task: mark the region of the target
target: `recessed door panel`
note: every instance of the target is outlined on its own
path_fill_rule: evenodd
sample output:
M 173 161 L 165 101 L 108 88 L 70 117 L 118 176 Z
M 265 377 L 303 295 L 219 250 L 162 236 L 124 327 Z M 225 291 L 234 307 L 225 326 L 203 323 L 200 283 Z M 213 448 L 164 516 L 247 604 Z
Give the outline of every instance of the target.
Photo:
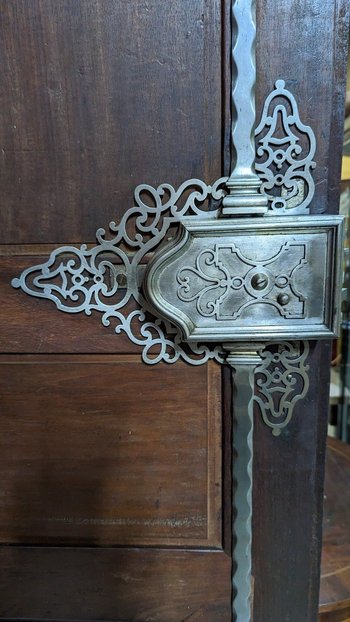
M 0 453 L 2 462 L 0 525 L 1 544 L 125 545 L 222 548 L 221 415 L 220 367 L 215 363 L 196 368 L 189 374 L 186 364 L 154 367 L 144 365 L 137 356 L 31 356 L 0 359 L 2 404 Z
M 10 284 L 25 267 L 42 262 L 53 248 L 66 244 L 95 243 L 95 230 L 119 219 L 133 204 L 133 188 L 140 183 L 179 185 L 185 178 L 198 177 L 209 183 L 229 172 L 230 92 L 230 2 L 198 0 L 3 0 L 1 7 L 1 62 L 0 163 L 1 383 L 2 389 L 0 475 L 0 617 L 5 620 L 106 620 L 120 622 L 230 622 L 231 585 L 230 374 L 213 364 L 197 368 L 185 364 L 144 366 L 137 346 L 101 323 L 101 316 L 59 314 L 53 303 L 23 295 Z M 327 416 L 328 345 L 315 344 L 310 350 L 310 388 L 307 399 L 298 403 L 285 435 L 276 438 L 258 416 L 255 423 L 253 564 L 254 618 L 259 622 L 312 621 L 316 619 L 322 495 L 323 450 Z M 336 211 L 343 117 L 342 98 L 349 8 L 346 0 L 257 1 L 257 114 L 276 80 L 283 78 L 298 100 L 301 118 L 314 127 L 318 143 L 315 199 L 310 212 Z

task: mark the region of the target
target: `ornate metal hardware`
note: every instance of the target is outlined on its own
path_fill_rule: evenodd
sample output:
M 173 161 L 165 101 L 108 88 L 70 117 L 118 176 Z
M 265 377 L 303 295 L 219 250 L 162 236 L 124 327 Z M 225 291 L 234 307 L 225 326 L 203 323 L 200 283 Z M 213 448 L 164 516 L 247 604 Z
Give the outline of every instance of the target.
M 308 366 L 306 362 L 309 354 L 309 344 L 307 340 L 300 342 L 280 342 L 277 346 L 263 347 L 259 350 L 260 360 L 255 368 L 255 390 L 253 398 L 255 406 L 260 413 L 265 424 L 270 427 L 274 436 L 279 436 L 291 420 L 295 404 L 305 397 L 309 387 Z
M 270 93 L 265 102 L 260 122 L 255 131 L 255 135 L 258 143 L 257 157 L 255 165 L 256 171 L 262 181 L 261 191 L 268 196 L 269 208 L 269 213 L 289 213 L 291 209 L 294 214 L 308 214 L 310 204 L 314 194 L 315 187 L 311 171 L 316 165 L 313 159 L 316 149 L 316 142 L 314 134 L 311 128 L 303 124 L 300 118 L 297 103 L 292 93 L 285 88 L 285 81 L 277 80 L 274 91 Z M 282 130 L 282 136 L 279 130 L 279 122 Z
M 233 124 L 232 129 L 233 163 L 231 177 L 219 179 L 211 185 L 196 179 L 187 180 L 176 190 L 168 183 L 155 188 L 145 184 L 135 189 L 135 205 L 126 211 L 119 225 L 110 223 L 111 236 L 103 229 L 97 230 L 97 245 L 92 248 L 65 246 L 54 251 L 46 262 L 27 269 L 11 283 L 30 295 L 51 300 L 59 310 L 71 313 L 99 311 L 105 326 L 113 324 L 116 334 L 124 331 L 132 342 L 141 346 L 143 360 L 149 364 L 176 362 L 180 357 L 192 365 L 205 364 L 210 358 L 230 365 L 236 389 L 234 404 L 233 467 L 235 516 L 232 528 L 237 543 L 233 552 L 236 564 L 233 573 L 232 620 L 249 622 L 250 618 L 253 411 L 255 407 L 274 436 L 279 436 L 291 420 L 295 404 L 306 395 L 308 388 L 308 339 L 327 338 L 336 334 L 339 320 L 340 265 L 339 261 L 342 238 L 342 218 L 332 216 L 309 216 L 309 208 L 314 192 L 312 174 L 316 144 L 312 129 L 301 122 L 295 98 L 280 79 L 266 101 L 260 122 L 255 131 L 258 148 L 256 153 L 253 139 L 255 118 L 255 5 L 254 0 L 237 0 L 232 2 L 233 31 L 232 58 L 236 70 L 232 85 Z M 209 209 L 209 199 L 217 202 L 214 210 Z
M 341 268 L 339 262 L 342 238 L 340 231 L 343 217 L 285 217 L 263 219 L 219 219 L 215 222 L 183 220 L 181 237 L 170 248 L 157 254 L 148 267 L 146 276 L 147 294 L 151 305 L 165 318 L 179 327 L 185 341 L 208 341 L 212 342 L 270 340 L 334 337 L 337 333 L 340 288 L 334 289 L 333 275 L 339 281 Z

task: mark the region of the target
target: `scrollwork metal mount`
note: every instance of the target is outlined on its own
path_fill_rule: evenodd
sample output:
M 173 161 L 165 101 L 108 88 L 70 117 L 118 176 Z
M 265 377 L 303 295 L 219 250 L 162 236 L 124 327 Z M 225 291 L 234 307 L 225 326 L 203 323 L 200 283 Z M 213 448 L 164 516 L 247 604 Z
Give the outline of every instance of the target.
M 59 310 L 68 313 L 83 313 L 90 316 L 94 311 L 101 312 L 103 326 L 114 325 L 115 333 L 125 332 L 131 341 L 142 348 L 142 358 L 145 363 L 153 365 L 159 362 L 174 363 L 181 358 L 192 365 L 204 364 L 211 358 L 223 363 L 223 355 L 221 346 L 211 347 L 204 344 L 184 344 L 174 325 L 156 317 L 142 291 L 142 281 L 148 255 L 156 250 L 169 237 L 173 239 L 180 224 L 185 217 L 203 217 L 212 220 L 218 217 L 218 208 L 208 211 L 209 201 L 219 201 L 224 195 L 225 178 L 220 178 L 211 186 L 197 179 L 187 180 L 176 190 L 169 184 L 163 184 L 157 188 L 144 184 L 137 187 L 134 194 L 135 205 L 126 211 L 120 223 L 110 223 L 110 235 L 102 228 L 96 231 L 97 245 L 91 248 L 83 245 L 79 248 L 72 246 L 64 246 L 53 251 L 47 261 L 24 270 L 20 277 L 13 279 L 12 285 L 30 295 L 51 300 Z
M 30 295 L 51 300 L 59 310 L 71 313 L 99 311 L 105 326 L 113 324 L 116 334 L 124 331 L 132 342 L 142 347 L 142 358 L 148 364 L 177 362 L 180 358 L 195 366 L 213 359 L 231 366 L 238 392 L 233 407 L 235 415 L 233 478 L 237 484 L 233 491 L 235 509 L 232 527 L 236 563 L 233 573 L 232 620 L 246 622 L 251 619 L 251 541 L 253 436 L 254 406 L 274 436 L 278 436 L 290 422 L 295 404 L 306 395 L 309 382 L 307 373 L 308 339 L 331 336 L 338 323 L 340 264 L 336 257 L 341 245 L 341 220 L 336 218 L 314 222 L 307 216 L 314 193 L 312 173 L 316 143 L 312 129 L 301 122 L 295 98 L 280 79 L 266 100 L 261 119 L 255 132 L 258 148 L 255 155 L 254 134 L 255 112 L 255 0 L 232 0 L 232 62 L 236 69 L 231 84 L 233 119 L 231 130 L 233 159 L 231 175 L 209 185 L 197 179 L 186 180 L 177 190 L 167 183 L 155 188 L 145 184 L 135 189 L 135 205 L 126 211 L 119 224 L 110 223 L 111 237 L 102 229 L 97 230 L 97 245 L 92 248 L 64 246 L 54 251 L 46 262 L 27 269 L 11 284 Z M 309 279 L 304 269 L 312 264 L 316 267 Z M 300 343 L 293 342 L 297 333 Z
M 271 429 L 274 436 L 279 436 L 289 423 L 292 417 L 295 405 L 306 396 L 309 388 L 309 366 L 306 362 L 309 354 L 309 341 L 300 342 L 281 342 L 277 346 L 271 344 L 268 348 L 264 347 L 259 351 L 260 359 L 255 368 L 255 380 L 256 388 L 253 399 L 256 406 L 259 411 L 264 422 Z
M 147 184 L 138 185 L 134 193 L 134 206 L 126 211 L 120 223 L 110 222 L 110 236 L 103 228 L 96 231 L 97 245 L 91 249 L 84 244 L 79 248 L 67 245 L 53 251 L 46 262 L 26 269 L 18 278 L 13 279 L 12 285 L 30 295 L 51 300 L 59 310 L 69 313 L 84 312 L 87 316 L 98 310 L 102 315 L 102 323 L 106 326 L 114 324 L 115 333 L 125 332 L 131 341 L 142 348 L 142 358 L 145 363 L 153 365 L 161 361 L 173 363 L 181 358 L 192 365 L 202 364 L 213 358 L 222 364 L 224 356 L 221 346 L 212 347 L 202 343 L 184 343 L 175 327 L 169 322 L 155 318 L 153 310 L 142 293 L 142 277 L 146 255 L 156 250 L 171 233 L 171 240 L 175 235 L 174 230 L 186 218 L 214 220 L 218 218 L 222 201 L 228 194 L 228 177 L 222 177 L 210 185 L 198 179 L 191 179 L 181 184 L 177 189 L 166 183 L 154 188 Z M 296 126 L 306 132 L 313 147 L 309 154 L 298 164 L 297 160 L 290 161 L 290 152 L 295 153 L 296 158 L 298 137 L 286 139 L 287 150 L 283 162 L 285 166 L 282 188 L 287 187 L 300 168 L 305 167 L 310 171 L 314 164 L 310 159 L 315 151 L 315 140 L 312 130 L 300 121 L 296 102 L 291 93 L 281 86 L 282 81 L 278 81 L 279 87 L 271 92 L 265 103 L 260 123 L 255 133 L 257 137 L 269 126 L 269 132 L 261 139 L 256 162 L 263 153 L 270 154 L 263 164 L 257 164 L 256 168 L 260 179 L 260 192 L 265 195 L 268 202 L 268 215 L 279 211 L 298 214 L 307 210 L 306 199 L 300 207 L 286 198 L 281 206 L 272 195 L 273 168 L 277 159 L 280 166 L 281 143 L 275 153 L 276 142 L 273 136 L 276 124 L 271 123 L 281 111 L 283 103 L 278 102 L 278 110 L 267 115 L 277 97 L 282 94 L 286 100 L 292 102 Z M 313 199 L 314 185 L 309 183 L 308 204 Z M 289 119 L 286 111 L 281 117 Z M 294 151 L 287 146 L 293 143 Z
M 91 248 L 83 245 L 79 248 L 67 245 L 54 250 L 46 262 L 28 268 L 17 278 L 13 278 L 12 285 L 35 297 L 51 300 L 59 310 L 68 313 L 84 313 L 89 316 L 99 311 L 104 327 L 112 326 L 116 334 L 124 332 L 133 343 L 140 346 L 142 359 L 145 363 L 153 365 L 162 361 L 171 364 L 181 359 L 192 365 L 201 365 L 213 359 L 222 364 L 227 358 L 222 345 L 193 342 L 184 342 L 177 328 L 169 321 L 155 317 L 153 309 L 143 294 L 142 283 L 148 255 L 158 249 L 170 235 L 173 240 L 184 219 L 216 221 L 219 216 L 220 203 L 226 192 L 225 185 L 227 178 L 221 178 L 211 185 L 195 179 L 185 182 L 176 190 L 167 183 L 155 188 L 145 184 L 137 187 L 134 195 L 135 205 L 127 211 L 119 224 L 110 223 L 110 236 L 103 228 L 96 231 L 97 245 Z M 261 352 L 260 373 L 266 364 L 266 379 L 262 386 L 260 399 L 255 400 L 263 419 L 275 434 L 283 428 L 279 422 L 291 419 L 294 406 L 297 401 L 296 396 L 288 406 L 288 418 L 285 417 L 286 407 L 283 401 L 279 402 L 268 397 L 270 390 L 283 392 L 285 385 L 281 374 L 279 383 L 275 374 L 273 384 L 269 382 L 270 351 L 274 349 L 274 344 L 267 344 Z M 299 357 L 299 344 L 285 343 L 283 350 L 293 368 L 292 373 L 302 373 L 305 388 L 307 385 L 307 369 Z M 303 353 L 308 350 L 307 342 L 302 342 Z M 209 208 L 214 202 L 214 210 Z M 299 395 L 304 395 L 305 389 Z
M 315 186 L 311 171 L 317 166 L 313 160 L 316 149 L 316 140 L 312 128 L 301 121 L 296 100 L 292 93 L 286 89 L 284 80 L 276 80 L 275 89 L 268 96 L 265 101 L 260 122 L 255 131 L 255 135 L 258 147 L 255 168 L 262 182 L 260 191 L 268 197 L 269 207 L 269 213 L 284 213 L 307 214 L 314 195 Z

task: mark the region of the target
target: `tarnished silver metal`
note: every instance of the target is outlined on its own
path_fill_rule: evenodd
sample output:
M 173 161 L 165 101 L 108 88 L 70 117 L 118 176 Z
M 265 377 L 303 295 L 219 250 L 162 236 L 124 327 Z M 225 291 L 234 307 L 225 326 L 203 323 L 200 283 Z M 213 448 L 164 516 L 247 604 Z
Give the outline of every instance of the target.
M 312 128 L 302 123 L 299 114 L 297 102 L 291 92 L 285 88 L 285 81 L 277 80 L 275 88 L 265 100 L 260 122 L 255 131 L 255 135 L 258 142 L 257 156 L 255 164 L 255 169 L 262 183 L 260 191 L 268 197 L 269 207 L 269 214 L 280 213 L 308 214 L 310 204 L 314 196 L 315 186 L 311 171 L 316 165 L 313 160 L 316 149 L 316 140 Z
M 231 95 L 232 109 L 231 141 L 232 153 L 232 161 L 231 174 L 227 181 L 228 195 L 224 198 L 222 211 L 224 215 L 251 215 L 258 214 L 263 215 L 267 210 L 267 197 L 259 192 L 261 181 L 255 171 L 255 146 L 254 139 L 255 117 L 255 90 L 256 74 L 255 51 L 256 25 L 256 9 L 255 0 L 236 0 L 232 5 L 232 70 L 233 74 Z
M 204 344 L 182 343 L 181 337 L 174 326 L 155 317 L 142 292 L 145 256 L 156 250 L 167 237 L 175 235 L 173 230 L 186 217 L 190 216 L 195 219 L 199 217 L 214 221 L 219 210 L 208 211 L 208 200 L 220 200 L 224 194 L 223 188 L 226 178 L 222 178 L 210 186 L 195 178 L 185 182 L 176 190 L 168 183 L 155 188 L 148 185 L 139 185 L 134 192 L 135 206 L 126 211 L 119 225 L 110 223 L 111 235 L 109 239 L 104 228 L 97 231 L 97 245 L 91 248 L 83 245 L 79 248 L 72 246 L 63 246 L 53 251 L 46 262 L 28 268 L 17 278 L 13 279 L 12 285 L 35 297 L 51 300 L 59 310 L 69 313 L 83 312 L 89 316 L 95 311 L 102 313 L 102 322 L 105 326 L 114 325 L 116 333 L 125 332 L 130 340 L 142 348 L 142 359 L 150 365 L 162 361 L 173 364 L 180 358 L 194 365 L 206 363 L 211 358 L 223 363 L 222 349 L 219 345 L 210 347 Z
M 260 360 L 255 369 L 255 381 L 256 389 L 254 397 L 254 401 L 266 425 L 270 427 L 274 436 L 279 436 L 291 421 L 295 405 L 306 396 L 309 386 L 309 379 L 308 375 L 309 367 L 306 362 L 309 354 L 309 341 L 300 342 L 282 342 L 274 346 L 270 343 L 268 347 L 259 348 Z
M 278 436 L 290 422 L 295 404 L 306 395 L 308 387 L 307 365 L 308 343 L 295 344 L 293 340 L 333 336 L 337 330 L 340 268 L 337 254 L 341 241 L 341 219 L 334 217 L 287 217 L 284 213 L 307 214 L 314 188 L 311 172 L 314 165 L 315 139 L 311 129 L 301 123 L 295 99 L 280 80 L 267 99 L 256 135 L 259 142 L 257 167 L 255 163 L 254 129 L 255 121 L 255 0 L 233 0 L 232 79 L 232 174 L 209 185 L 197 179 L 186 180 L 177 190 L 167 183 L 155 188 L 145 184 L 135 189 L 135 205 L 126 211 L 119 224 L 110 223 L 111 236 L 103 229 L 97 230 L 97 246 L 64 246 L 54 251 L 46 262 L 29 268 L 11 283 L 32 296 L 51 300 L 59 310 L 71 313 L 99 311 L 105 326 L 113 325 L 116 333 L 125 332 L 129 339 L 142 348 L 142 358 L 147 364 L 173 363 L 181 358 L 190 364 L 199 365 L 211 359 L 231 365 L 236 389 L 233 443 L 234 513 L 233 531 L 234 547 L 232 614 L 234 622 L 248 622 L 251 618 L 251 541 L 253 405 L 257 407 L 266 425 Z M 268 211 L 280 213 L 282 217 L 257 218 Z M 222 216 L 255 216 L 246 219 L 218 218 Z M 283 139 L 275 130 L 282 125 Z
M 191 179 L 182 183 L 177 190 L 165 182 L 156 189 L 147 184 L 138 185 L 134 193 L 135 204 L 124 215 L 119 224 L 111 223 L 110 227 L 113 237 L 107 239 L 105 229 L 100 229 L 96 232 L 97 244 L 94 248 L 64 246 L 53 251 L 46 262 L 29 268 L 12 281 L 13 287 L 20 287 L 26 294 L 52 300 L 59 310 L 69 313 L 85 312 L 88 316 L 94 311 L 102 312 L 102 323 L 107 326 L 114 322 L 116 334 L 125 332 L 130 340 L 142 348 L 142 358 L 146 363 L 154 364 L 162 360 L 171 363 L 181 358 L 192 364 L 198 365 L 212 358 L 223 362 L 221 348 L 195 344 L 184 344 L 174 326 L 153 317 L 152 312 L 141 291 L 145 255 L 156 250 L 169 235 L 170 228 L 172 240 L 175 233 L 173 228 L 190 216 L 193 221 L 204 218 L 213 221 L 218 218 L 220 206 L 209 210 L 208 199 L 219 202 L 227 196 L 228 177 L 222 177 L 210 185 L 198 179 Z M 260 190 L 267 198 L 273 175 L 269 168 L 273 163 L 273 136 L 271 146 L 268 139 L 271 133 L 264 138 L 259 150 L 269 154 L 263 165 L 259 165 Z M 301 206 L 293 207 L 293 197 L 288 199 L 288 207 L 277 206 L 273 198 L 269 197 L 269 213 L 298 212 Z M 262 133 L 264 125 L 271 127 L 273 116 L 266 122 L 267 112 L 276 95 L 276 89 L 267 98 L 259 128 Z M 297 173 L 297 164 L 285 158 L 284 180 L 292 180 Z M 308 202 L 312 199 L 314 185 L 311 177 L 309 187 Z M 302 181 L 308 180 L 311 173 L 310 155 L 308 161 L 309 168 Z M 315 144 L 311 128 L 307 128 L 311 133 L 310 144 Z M 129 302 L 136 304 L 136 309 L 129 310 Z M 240 20 L 239 13 L 235 11 L 235 21 Z M 247 153 L 251 159 L 251 141 Z M 309 208 L 304 202 L 303 211 Z M 294 103 L 294 96 L 288 95 Z M 293 109 L 297 112 L 296 102 Z M 235 215 L 239 214 L 235 207 Z
M 249 622 L 252 603 L 251 576 L 252 563 L 251 550 L 252 528 L 253 443 L 254 373 L 262 359 L 258 350 L 263 349 L 263 344 L 256 343 L 253 347 L 242 344 L 225 344 L 228 354 L 226 361 L 232 368 L 233 402 L 232 467 L 232 490 L 234 507 L 232 529 L 232 553 L 234 561 L 232 576 L 232 617 L 235 622 Z
M 338 334 L 340 319 L 341 253 L 343 237 L 343 218 L 339 216 L 291 216 L 258 219 L 219 219 L 212 222 L 187 219 L 182 220 L 182 233 L 177 241 L 156 255 L 148 266 L 145 278 L 145 291 L 150 304 L 159 315 L 179 327 L 185 341 L 199 340 L 209 342 L 306 339 L 330 338 Z

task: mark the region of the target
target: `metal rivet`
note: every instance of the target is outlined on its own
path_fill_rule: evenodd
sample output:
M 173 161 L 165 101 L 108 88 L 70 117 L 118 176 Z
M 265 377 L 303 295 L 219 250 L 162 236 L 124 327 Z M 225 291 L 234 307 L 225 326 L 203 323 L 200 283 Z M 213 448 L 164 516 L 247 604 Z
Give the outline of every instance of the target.
M 288 304 L 290 300 L 290 296 L 289 295 L 285 293 L 280 293 L 277 298 L 277 302 L 282 306 L 284 306 Z

